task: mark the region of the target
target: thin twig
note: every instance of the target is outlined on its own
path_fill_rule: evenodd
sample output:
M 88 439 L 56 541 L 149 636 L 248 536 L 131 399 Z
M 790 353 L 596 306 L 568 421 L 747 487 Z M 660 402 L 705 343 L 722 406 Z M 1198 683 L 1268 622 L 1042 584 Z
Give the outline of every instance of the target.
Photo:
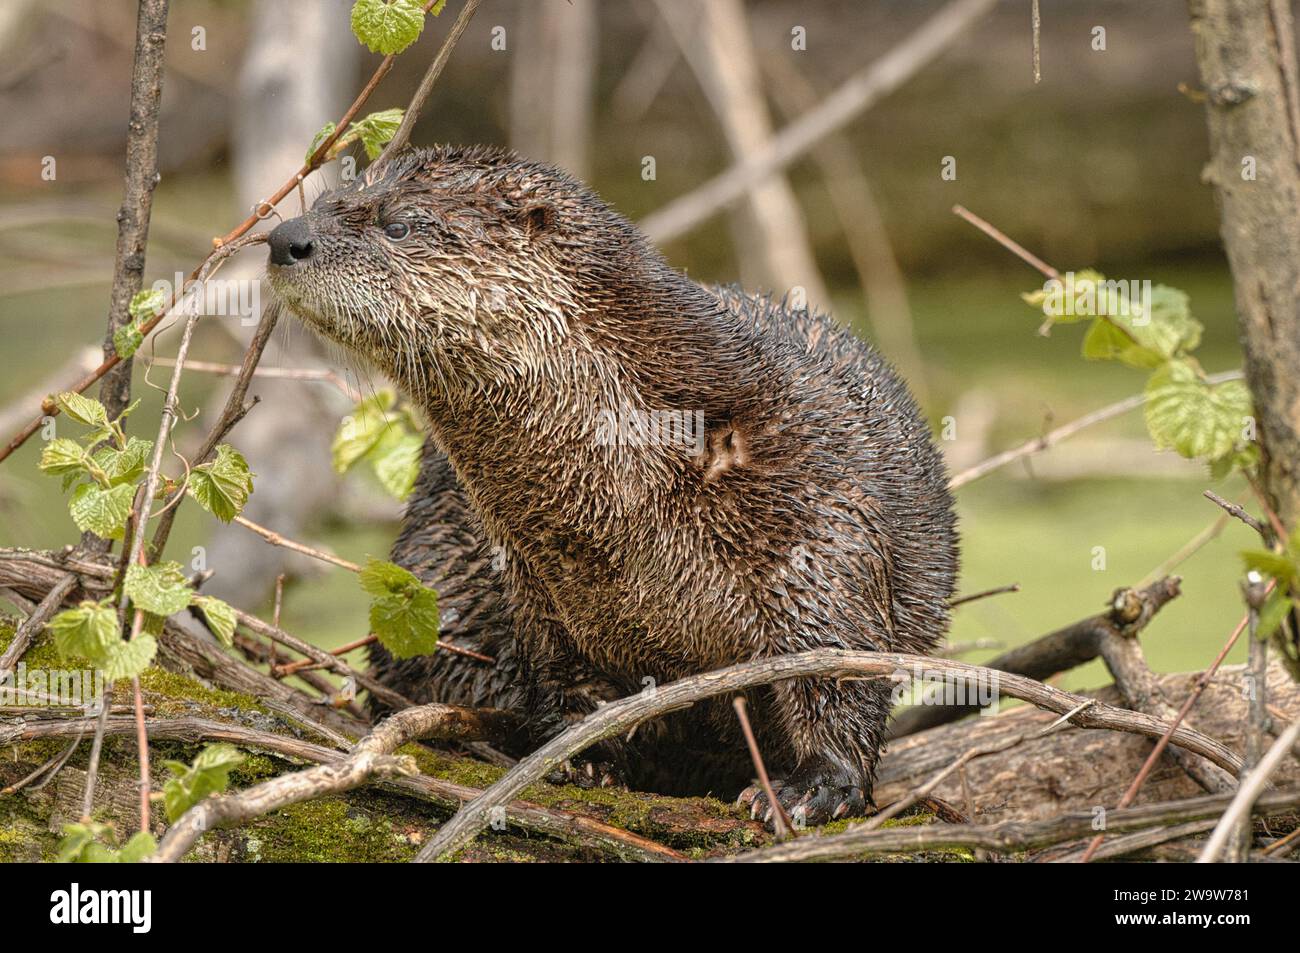
M 953 476 L 949 481 L 948 488 L 954 490 L 975 481 L 1016 460 L 1039 453 L 1091 426 L 1120 416 L 1143 405 L 1146 399 L 1145 394 L 1137 394 L 1101 408 L 1028 441 L 1015 448 L 1000 453 Z M 1210 375 L 1206 380 L 1210 383 L 1215 384 L 1242 378 L 1243 372 L 1237 370 Z
M 1241 521 L 1254 530 L 1267 542 L 1269 538 L 1268 529 L 1264 524 L 1237 504 L 1230 502 L 1212 490 L 1207 489 L 1203 492 L 1203 496 L 1215 503 L 1232 516 Z
M 348 570 L 355 573 L 360 573 L 364 567 L 326 552 L 289 539 L 276 532 L 251 521 L 241 516 L 235 516 L 232 521 L 249 529 L 273 545 L 281 547 Z
M 256 377 L 328 383 L 355 403 L 362 399 L 362 394 L 354 388 L 335 371 L 323 368 L 266 368 L 256 367 L 252 373 Z M 223 376 L 239 377 L 243 371 L 243 366 L 224 363 L 192 360 L 187 362 L 187 369 L 192 372 L 208 373 Z M 151 362 L 156 365 L 165 367 L 175 365 L 171 358 L 156 358 Z
M 265 308 L 244 356 L 239 374 L 218 420 L 193 458 L 193 465 L 200 465 L 208 460 L 229 431 L 244 417 L 250 407 L 244 401 L 254 373 L 282 313 L 282 306 L 278 300 L 274 300 Z M 150 546 L 150 557 L 155 560 L 160 558 L 167 542 L 178 508 L 170 508 L 160 516 Z
M 236 620 L 242 625 L 256 633 L 288 647 L 321 663 L 328 669 L 350 680 L 356 685 L 364 688 L 387 705 L 396 708 L 407 708 L 415 705 L 412 701 L 369 676 L 354 669 L 341 659 L 246 612 L 235 608 Z
M 1041 83 L 1041 17 L 1039 0 L 1032 0 L 1031 7 L 1033 76 L 1035 85 Z
M 746 698 L 742 695 L 737 695 L 733 703 L 760 784 L 766 796 L 771 810 L 775 834 L 778 840 L 783 840 L 793 835 L 791 823 L 773 788 L 747 714 Z
M 467 0 L 451 30 L 420 83 L 415 94 L 406 108 L 401 122 L 394 135 L 376 161 L 380 165 L 385 164 L 408 143 L 416 121 L 453 50 L 468 26 L 482 0 Z
M 1021 588 L 1019 582 L 985 590 L 951 599 L 949 603 L 949 608 L 954 608 L 961 605 L 1004 593 L 1014 593 L 1019 592 Z
M 1017 257 L 1037 270 L 1049 280 L 1060 279 L 1060 272 L 1029 251 L 986 220 L 960 205 L 955 205 L 952 209 L 953 213 L 959 216 L 997 242 Z

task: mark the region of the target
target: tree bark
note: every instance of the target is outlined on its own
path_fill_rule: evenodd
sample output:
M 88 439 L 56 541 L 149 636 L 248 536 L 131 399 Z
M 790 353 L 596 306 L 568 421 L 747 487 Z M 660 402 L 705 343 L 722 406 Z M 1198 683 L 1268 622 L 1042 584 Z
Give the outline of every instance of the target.
M 1211 155 L 1203 177 L 1214 185 L 1221 212 L 1221 232 L 1234 281 L 1239 330 L 1260 439 L 1265 455 L 1262 471 L 1266 488 L 1285 524 L 1293 528 L 1300 519 L 1300 378 L 1294 371 L 1300 364 L 1300 156 L 1300 98 L 1292 17 L 1288 0 L 1189 0 L 1191 25 L 1206 103 Z

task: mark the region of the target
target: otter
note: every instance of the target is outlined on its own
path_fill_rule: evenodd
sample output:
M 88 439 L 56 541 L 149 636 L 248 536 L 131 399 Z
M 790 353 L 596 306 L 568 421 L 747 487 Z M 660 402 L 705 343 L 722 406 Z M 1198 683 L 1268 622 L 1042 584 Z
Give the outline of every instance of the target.
M 317 332 L 374 364 L 423 411 L 431 434 L 393 558 L 440 591 L 446 637 L 494 658 L 494 665 L 448 653 L 397 661 L 377 646 L 370 658 L 376 676 L 414 700 L 505 707 L 526 716 L 522 754 L 607 700 L 740 661 L 820 647 L 925 653 L 944 635 L 957 568 L 955 519 L 942 459 L 904 382 L 878 354 L 823 313 L 728 287 L 705 287 L 671 268 L 634 225 L 565 172 L 494 147 L 412 148 L 318 199 L 306 214 L 278 225 L 269 237 L 268 283 L 284 304 Z M 783 808 L 810 825 L 867 811 L 890 704 L 890 686 L 879 680 L 786 680 L 750 694 L 752 723 Z M 663 793 L 737 796 L 771 824 L 773 808 L 752 784 L 752 767 L 730 704 L 717 699 L 659 720 L 588 755 L 604 776 Z

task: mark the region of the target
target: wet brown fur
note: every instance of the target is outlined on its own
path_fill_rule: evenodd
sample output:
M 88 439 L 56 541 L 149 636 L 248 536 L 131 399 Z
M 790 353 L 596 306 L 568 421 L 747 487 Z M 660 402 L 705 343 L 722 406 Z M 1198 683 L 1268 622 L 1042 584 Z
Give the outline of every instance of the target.
M 877 354 L 825 316 L 729 288 L 705 288 L 671 269 L 628 221 L 559 170 L 486 147 L 440 147 L 409 152 L 350 187 L 323 195 L 305 217 L 317 251 L 310 262 L 269 269 L 272 288 L 309 324 L 390 374 L 428 416 L 432 439 L 394 556 L 439 589 L 448 637 L 497 657 L 494 667 L 446 653 L 399 662 L 380 649 L 371 660 L 378 675 L 410 697 L 509 707 L 529 713 L 534 744 L 605 699 L 746 659 L 819 647 L 925 652 L 943 635 L 956 571 L 956 529 L 941 459 L 904 384 Z M 763 754 L 785 781 L 779 798 L 806 811 L 810 822 L 864 809 L 889 709 L 889 685 L 820 679 L 781 683 L 751 696 Z M 632 782 L 676 793 L 734 794 L 750 772 L 730 706 L 721 700 L 640 728 L 632 742 L 605 749 Z M 704 448 L 599 439 L 602 410 L 703 412 Z M 394 243 L 381 229 L 395 220 L 411 224 L 411 235 Z

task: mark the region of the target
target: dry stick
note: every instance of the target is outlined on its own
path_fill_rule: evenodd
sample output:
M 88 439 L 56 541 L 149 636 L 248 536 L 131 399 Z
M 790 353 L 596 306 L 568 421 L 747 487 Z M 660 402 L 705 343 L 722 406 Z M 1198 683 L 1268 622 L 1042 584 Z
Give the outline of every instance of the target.
M 322 664 L 309 659 L 301 659 L 291 663 L 272 666 L 272 676 L 278 678 L 282 678 L 302 671 L 320 668 Z M 330 650 L 329 654 L 337 657 L 378 641 L 377 637 L 373 633 L 362 638 Z M 279 628 L 278 613 L 273 616 L 272 624 Z
M 940 848 L 978 848 L 1004 853 L 1025 851 L 1055 845 L 1091 834 L 1096 818 L 1092 811 L 1076 811 L 1037 821 L 1008 821 L 990 825 L 934 824 L 920 827 L 868 830 L 861 824 L 839 834 L 810 836 L 735 856 L 714 859 L 718 863 L 756 863 L 820 861 L 848 859 L 867 854 L 904 852 Z M 1107 814 L 1107 828 L 1114 833 L 1217 816 L 1229 802 L 1229 795 L 1211 795 L 1202 797 L 1144 805 Z M 1300 787 L 1265 794 L 1256 805 L 1259 813 L 1288 811 L 1300 804 Z
M 349 679 L 392 707 L 399 708 L 413 707 L 413 702 L 367 675 L 357 671 L 341 659 L 250 614 L 236 608 L 234 612 L 238 622 L 256 633 L 288 647 L 321 663 L 328 669 Z
M 986 663 L 987 668 L 1040 680 L 1081 665 L 1098 657 L 1101 633 L 1119 632 L 1134 634 L 1146 626 L 1159 610 L 1178 594 L 1172 579 L 1162 579 L 1140 589 L 1129 590 L 1148 608 L 1133 619 L 1121 611 L 1129 600 L 1117 603 L 1113 597 L 1106 611 L 1075 622 L 1026 644 L 1007 651 Z M 902 712 L 889 723 L 889 738 L 897 738 L 953 721 L 980 709 L 976 705 L 913 706 Z
M 584 815 L 516 800 L 505 807 L 508 822 L 529 832 L 551 836 L 638 861 L 680 861 L 685 859 L 677 852 L 637 835 Z M 346 757 L 345 753 L 292 737 L 256 730 L 239 725 L 198 718 L 181 718 L 149 721 L 149 733 L 154 739 L 189 742 L 222 741 L 322 764 L 336 763 Z M 480 790 L 436 777 L 424 776 L 386 781 L 383 785 L 441 806 L 455 808 L 480 794 Z M 0 747 L 37 738 L 67 738 L 87 729 L 91 719 L 27 722 L 12 726 L 0 724 Z M 118 718 L 108 722 L 107 735 L 127 735 L 135 730 L 130 718 Z M 461 722 L 467 727 L 462 739 L 474 733 L 493 734 L 486 721 L 479 720 L 480 732 L 471 721 Z M 489 714 L 494 717 L 505 713 L 465 710 L 476 715 Z
M 253 372 L 253 376 L 258 377 L 304 381 L 316 381 L 328 383 L 355 403 L 362 399 L 361 393 L 353 388 L 337 373 L 329 369 L 305 368 L 257 368 Z M 215 362 L 190 360 L 187 364 L 188 371 L 235 377 L 241 374 L 243 366 Z M 161 366 L 172 366 L 174 362 L 168 358 L 155 358 L 151 363 Z
M 233 522 L 253 531 L 273 545 L 294 551 L 348 570 L 355 573 L 360 573 L 364 567 L 326 552 L 289 539 L 276 532 L 251 521 L 241 516 L 235 516 Z
M 1300 719 L 1296 719 L 1276 740 L 1257 766 L 1246 775 L 1231 803 L 1223 814 L 1213 833 L 1197 859 L 1198 863 L 1214 862 L 1239 824 L 1248 823 L 1256 801 L 1268 785 L 1269 780 L 1300 739 Z
M 482 0 L 467 0 L 450 32 L 421 81 L 405 112 L 396 132 L 376 161 L 381 167 L 408 143 L 414 126 L 436 82 L 449 59 L 452 51 L 462 36 Z
M 760 784 L 767 798 L 774 825 L 777 840 L 783 840 L 793 835 L 791 823 L 773 788 L 747 714 L 746 698 L 739 694 L 732 703 L 740 723 Z
M 138 7 L 132 74 L 123 201 L 116 217 L 118 228 L 110 303 L 103 351 L 105 359 L 117 356 L 112 335 L 133 321 L 128 309 L 132 298 L 142 287 L 154 189 L 158 181 L 158 142 L 168 7 L 168 0 L 141 0 Z M 130 402 L 132 361 L 126 358 L 102 380 L 99 396 L 110 418 L 116 418 Z
M 1052 430 L 1017 447 L 1000 453 L 953 476 L 949 481 L 948 488 L 954 490 L 975 481 L 1016 460 L 1039 453 L 1091 426 L 1118 417 L 1143 405 L 1146 399 L 1145 394 L 1137 394 L 1108 405 Z M 1212 384 L 1241 379 L 1244 373 L 1238 370 L 1222 372 L 1208 376 L 1207 381 Z
M 1247 613 L 1238 623 L 1210 667 L 1204 671 L 1193 686 L 1175 718 L 1150 752 L 1133 781 L 1120 800 L 1117 809 L 1122 809 L 1131 805 L 1163 752 L 1171 740 L 1172 734 L 1181 727 L 1184 719 L 1211 681 L 1229 652 L 1247 625 L 1249 618 Z M 1089 862 L 1104 839 L 1104 834 L 1097 834 L 1081 857 L 1081 862 Z M 1230 769 L 1235 773 L 1240 768 L 1234 767 Z M 1273 583 L 1267 588 L 1272 589 Z
M 1167 721 L 1172 720 L 1176 714 L 1146 662 L 1137 634 L 1143 615 L 1154 614 L 1154 609 L 1132 590 L 1119 590 L 1111 600 L 1116 618 L 1128 622 L 1127 626 L 1097 632 L 1099 653 L 1127 705 Z M 1184 751 L 1173 749 L 1169 753 L 1184 771 L 1209 793 L 1228 793 L 1236 789 L 1236 780 L 1234 776 Z M 1169 588 L 1170 598 L 1179 593 L 1177 577 L 1171 577 L 1162 583 Z
M 488 821 L 490 809 L 504 802 L 576 753 L 604 739 L 621 734 L 649 718 L 687 707 L 704 698 L 797 677 L 860 677 L 909 678 L 912 671 L 939 672 L 975 683 L 993 684 L 1000 693 L 1064 715 L 1089 699 L 1029 679 L 954 660 L 906 654 L 819 649 L 801 653 L 760 659 L 684 679 L 606 704 L 532 753 L 444 825 L 415 858 L 422 863 L 446 857 L 468 844 Z M 1070 722 L 1080 727 L 1128 731 L 1156 738 L 1168 733 L 1180 744 L 1229 770 L 1237 771 L 1241 760 L 1221 743 L 1183 725 L 1172 728 L 1153 716 L 1097 703 L 1073 715 Z
M 202 464 L 210 458 L 225 435 L 243 418 L 250 406 L 244 403 L 253 375 L 282 313 L 282 305 L 274 299 L 265 309 L 246 351 L 237 377 L 220 417 L 193 458 L 193 465 Z M 179 507 L 170 505 L 182 491 L 178 490 L 167 502 L 167 508 L 159 518 L 150 547 L 151 558 L 157 561 L 162 555 Z M 247 240 L 250 244 L 260 236 L 252 236 Z
M 972 24 L 995 6 L 997 0 L 953 0 L 908 37 L 844 83 L 800 119 L 783 127 L 763 148 L 735 164 L 712 179 L 645 218 L 640 225 L 653 242 L 665 242 L 687 233 L 801 156 L 825 136 L 841 128 L 895 90 L 935 59 L 949 44 L 967 34 Z
M 4 681 L 20 660 L 34 638 L 41 630 L 49 619 L 61 606 L 64 600 L 77 584 L 77 575 L 69 573 L 56 584 L 18 627 L 10 644 L 0 658 L 0 684 Z
M 1019 583 L 1014 583 L 985 590 L 952 599 L 949 603 L 949 608 L 954 608 L 960 605 L 1005 593 L 1018 593 L 1021 588 Z
M 1203 496 L 1210 500 L 1223 509 L 1228 514 L 1238 519 L 1257 532 L 1264 540 L 1266 544 L 1270 541 L 1268 528 L 1256 518 L 1239 505 L 1229 501 L 1213 491 L 1208 489 L 1203 492 Z
M 1060 272 L 1039 258 L 984 219 L 960 205 L 954 205 L 952 209 L 953 213 L 964 219 L 1042 274 L 1049 280 L 1060 279 Z

